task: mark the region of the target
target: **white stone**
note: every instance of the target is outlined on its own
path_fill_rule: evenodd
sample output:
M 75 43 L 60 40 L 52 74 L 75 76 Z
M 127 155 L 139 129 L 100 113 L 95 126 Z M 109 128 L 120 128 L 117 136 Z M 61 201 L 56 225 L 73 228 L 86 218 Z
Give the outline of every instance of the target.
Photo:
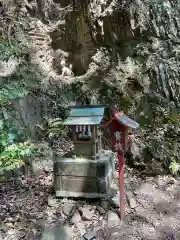
M 111 211 L 109 211 L 108 214 L 108 227 L 111 228 L 109 227 L 119 226 L 123 223 L 122 222 L 119 217 L 115 212 Z

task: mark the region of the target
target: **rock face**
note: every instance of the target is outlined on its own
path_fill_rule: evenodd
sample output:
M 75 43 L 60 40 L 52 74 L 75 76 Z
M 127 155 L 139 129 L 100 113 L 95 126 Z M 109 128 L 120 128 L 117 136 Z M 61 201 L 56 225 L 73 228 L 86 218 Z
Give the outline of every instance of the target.
M 88 90 L 90 93 L 96 92 L 96 98 L 101 102 L 109 103 L 110 102 L 117 103 L 125 112 L 137 117 L 143 127 L 153 123 L 157 127 L 161 128 L 167 118 L 171 120 L 176 118 L 173 112 L 177 112 L 179 108 L 179 58 L 179 53 L 180 43 L 179 38 L 180 18 L 179 14 L 180 6 L 178 2 L 170 0 L 161 1 L 139 1 L 135 0 L 131 1 L 85 1 L 77 0 L 74 6 L 75 10 L 67 13 L 65 19 L 65 25 L 56 25 L 57 37 L 52 37 L 52 45 L 56 49 L 61 49 L 69 54 L 66 58 L 66 65 L 71 64 L 74 75 L 79 77 L 72 80 L 83 82 L 82 87 L 79 91 L 85 95 Z M 141 141 L 135 143 L 130 151 L 131 157 L 134 160 L 141 159 L 143 163 L 148 154 L 149 159 L 156 159 L 158 152 L 152 149 L 153 153 L 147 154 L 147 147 L 149 140 L 144 132 L 139 139 Z M 161 156 L 168 165 L 170 161 Z M 157 134 L 157 138 L 162 137 Z
M 148 102 L 155 101 L 159 105 L 164 102 L 173 102 L 177 108 L 179 101 L 178 76 L 179 63 L 178 60 L 180 18 L 178 13 L 180 5 L 174 1 L 169 0 L 163 1 L 135 1 L 123 3 L 124 1 L 107 1 L 91 1 L 89 3 L 78 0 L 76 3 L 76 10 L 67 13 L 65 19 L 65 24 L 56 25 L 56 35 L 50 34 L 52 41 L 52 46 L 69 53 L 69 57 L 66 58 L 67 64 L 71 63 L 73 72 L 77 76 L 85 74 L 92 69 L 96 69 L 95 74 L 84 79 L 84 84 L 99 91 L 101 96 L 102 92 L 107 96 L 106 102 L 108 97 L 121 100 L 121 108 L 137 114 L 144 113 L 144 116 L 150 118 L 152 107 Z M 102 89 L 102 80 L 104 85 Z M 94 87 L 94 80 L 96 83 Z

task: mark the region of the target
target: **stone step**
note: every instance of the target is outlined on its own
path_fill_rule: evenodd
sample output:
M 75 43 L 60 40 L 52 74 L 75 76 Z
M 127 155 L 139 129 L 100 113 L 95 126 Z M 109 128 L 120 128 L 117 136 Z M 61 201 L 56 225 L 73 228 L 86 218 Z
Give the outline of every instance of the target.
M 48 36 L 44 33 L 33 32 L 29 32 L 27 33 L 31 36 L 36 36 L 43 37 Z
M 38 40 L 36 43 L 36 45 L 41 46 L 44 44 L 44 40 Z M 34 40 L 36 40 L 35 38 Z M 32 38 L 32 40 L 33 40 L 33 39 Z
M 44 41 L 46 39 L 43 37 L 33 36 L 29 36 L 31 40 L 32 39 L 35 40 Z

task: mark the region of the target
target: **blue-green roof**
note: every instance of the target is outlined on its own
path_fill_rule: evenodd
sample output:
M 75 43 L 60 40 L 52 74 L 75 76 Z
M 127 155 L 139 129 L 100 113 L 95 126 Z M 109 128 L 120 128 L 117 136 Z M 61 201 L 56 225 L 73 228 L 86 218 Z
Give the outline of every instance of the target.
M 104 110 L 105 106 L 102 105 L 98 106 L 93 106 L 89 105 L 91 106 L 73 107 L 71 110 L 69 116 L 64 123 L 64 125 L 99 125 L 101 122 L 104 116 Z
M 70 116 L 73 117 L 80 117 L 95 116 L 103 116 L 104 114 L 104 108 L 100 107 L 101 108 L 75 108 L 71 109 Z

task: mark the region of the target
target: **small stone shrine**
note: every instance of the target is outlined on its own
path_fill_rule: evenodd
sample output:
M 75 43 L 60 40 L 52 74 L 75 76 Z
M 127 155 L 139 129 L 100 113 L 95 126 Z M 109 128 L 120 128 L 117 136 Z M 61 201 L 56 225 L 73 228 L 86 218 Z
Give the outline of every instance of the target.
M 89 198 L 104 197 L 109 196 L 110 192 L 110 185 L 113 178 L 115 167 L 115 156 L 112 151 L 104 150 L 102 149 L 101 138 L 102 135 L 100 127 L 104 119 L 104 113 L 107 106 L 101 105 L 88 105 L 84 106 L 76 106 L 71 109 L 69 116 L 64 123 L 65 126 L 69 126 L 71 130 L 72 134 L 72 141 L 74 145 L 74 149 L 66 154 L 62 157 L 55 157 L 54 167 L 55 171 L 55 192 L 57 197 L 84 197 Z

